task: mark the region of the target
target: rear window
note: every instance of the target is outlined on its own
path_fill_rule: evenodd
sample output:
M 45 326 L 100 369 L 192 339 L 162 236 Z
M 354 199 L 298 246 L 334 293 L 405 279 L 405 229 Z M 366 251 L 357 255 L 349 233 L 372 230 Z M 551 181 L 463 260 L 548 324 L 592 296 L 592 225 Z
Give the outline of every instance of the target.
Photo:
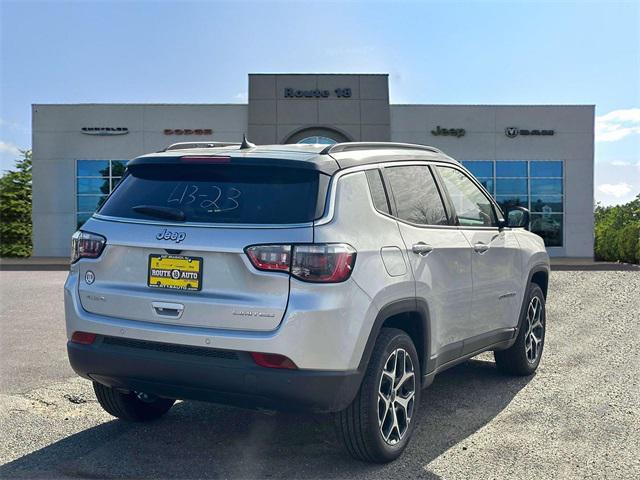
M 149 164 L 133 166 L 99 211 L 101 215 L 148 220 L 169 220 L 204 223 L 251 224 L 285 224 L 309 222 L 321 215 L 324 204 L 324 195 L 319 195 L 319 187 L 326 192 L 327 181 L 319 178 L 325 176 L 315 171 L 294 168 L 230 165 L 204 165 Z

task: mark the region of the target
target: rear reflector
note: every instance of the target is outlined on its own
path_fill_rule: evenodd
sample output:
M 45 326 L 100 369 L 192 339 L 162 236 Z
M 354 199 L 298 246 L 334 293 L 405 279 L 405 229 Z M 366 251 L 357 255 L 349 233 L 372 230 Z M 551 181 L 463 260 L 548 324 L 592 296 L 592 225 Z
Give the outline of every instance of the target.
M 85 332 L 77 331 L 73 333 L 71 341 L 74 343 L 83 344 L 88 345 L 93 344 L 96 338 L 96 334 Z
M 251 356 L 256 364 L 262 367 L 268 368 L 285 369 L 297 369 L 297 367 L 293 361 L 286 357 L 282 355 L 265 353 L 251 352 Z
M 180 160 L 185 163 L 197 163 L 204 164 L 208 163 L 212 164 L 229 163 L 231 162 L 231 157 L 227 156 L 183 156 Z

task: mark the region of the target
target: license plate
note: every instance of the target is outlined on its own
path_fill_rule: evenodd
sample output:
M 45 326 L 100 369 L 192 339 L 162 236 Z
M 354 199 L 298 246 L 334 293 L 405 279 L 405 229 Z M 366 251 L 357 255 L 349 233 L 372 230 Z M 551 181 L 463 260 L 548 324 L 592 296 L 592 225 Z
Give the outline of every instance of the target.
M 200 257 L 195 257 L 151 254 L 149 257 L 148 280 L 148 286 L 154 288 L 162 288 L 175 289 L 189 291 L 200 291 L 202 287 L 202 269 L 203 259 Z

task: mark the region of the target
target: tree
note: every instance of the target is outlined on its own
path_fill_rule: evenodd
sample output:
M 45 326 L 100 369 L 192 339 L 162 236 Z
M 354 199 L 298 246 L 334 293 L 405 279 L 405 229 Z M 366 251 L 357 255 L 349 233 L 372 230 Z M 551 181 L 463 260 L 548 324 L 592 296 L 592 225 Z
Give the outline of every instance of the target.
M 619 261 L 633 263 L 640 263 L 640 194 L 628 204 L 605 207 L 598 204 L 595 210 L 595 255 L 597 259 L 611 261 Z
M 6 171 L 0 178 L 0 257 L 27 257 L 31 255 L 32 249 L 32 221 L 31 217 L 32 207 L 32 150 L 20 150 L 22 158 L 16 160 L 14 169 Z

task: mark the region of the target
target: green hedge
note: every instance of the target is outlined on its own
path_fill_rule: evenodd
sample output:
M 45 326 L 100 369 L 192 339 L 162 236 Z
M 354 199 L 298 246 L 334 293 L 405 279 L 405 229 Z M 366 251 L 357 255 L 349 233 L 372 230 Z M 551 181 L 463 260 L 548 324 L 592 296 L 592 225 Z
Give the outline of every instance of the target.
M 636 199 L 624 205 L 605 207 L 598 205 L 595 211 L 595 256 L 598 260 L 626 262 L 640 264 L 640 193 Z

